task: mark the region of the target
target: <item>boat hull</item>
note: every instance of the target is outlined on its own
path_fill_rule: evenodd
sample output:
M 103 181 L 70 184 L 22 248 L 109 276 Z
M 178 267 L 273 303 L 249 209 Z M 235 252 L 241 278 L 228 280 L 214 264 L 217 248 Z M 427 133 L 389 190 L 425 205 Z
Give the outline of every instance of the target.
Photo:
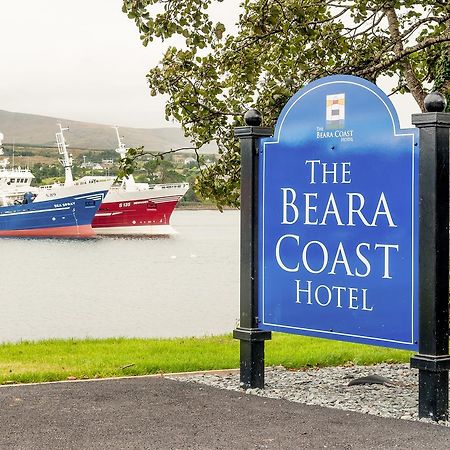
M 26 204 L 0 207 L 0 236 L 38 237 L 42 236 L 53 237 L 89 237 L 95 234 L 91 226 L 93 218 L 106 194 L 106 190 L 96 191 L 86 192 Z
M 96 235 L 91 225 L 83 225 L 81 226 L 58 227 L 48 228 L 25 229 L 23 230 L 0 230 L 0 236 L 3 237 L 92 237 Z
M 187 190 L 188 186 L 184 185 L 178 189 L 156 191 L 148 190 L 139 191 L 111 190 L 103 202 L 94 219 L 92 226 L 98 234 L 123 235 L 157 235 L 172 234 L 175 232 L 170 225 L 170 218 L 178 202 Z

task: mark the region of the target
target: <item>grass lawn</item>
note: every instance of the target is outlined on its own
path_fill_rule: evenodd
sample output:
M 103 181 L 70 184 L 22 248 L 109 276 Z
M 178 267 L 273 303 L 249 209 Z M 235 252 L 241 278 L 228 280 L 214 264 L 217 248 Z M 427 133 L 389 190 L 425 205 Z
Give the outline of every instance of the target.
M 192 371 L 235 368 L 239 367 L 239 342 L 227 335 L 214 337 L 175 339 L 131 339 L 125 338 L 73 340 L 53 340 L 0 345 L 0 384 L 36 382 L 64 380 L 69 377 L 84 378 L 92 378 Z M 282 365 L 288 368 L 298 368 L 349 364 L 368 365 L 384 362 L 409 362 L 410 352 L 357 344 L 352 344 L 329 340 L 277 333 L 273 333 L 272 341 L 266 341 L 266 366 Z

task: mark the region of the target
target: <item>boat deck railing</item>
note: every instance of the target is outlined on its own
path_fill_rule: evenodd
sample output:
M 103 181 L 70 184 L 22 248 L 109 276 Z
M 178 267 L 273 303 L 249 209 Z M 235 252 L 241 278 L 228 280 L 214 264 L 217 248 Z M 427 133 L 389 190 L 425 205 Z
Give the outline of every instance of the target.
M 159 184 L 149 185 L 149 189 L 166 189 L 183 188 L 189 186 L 189 183 L 174 183 L 170 184 Z
M 74 181 L 73 184 L 75 186 L 86 185 L 91 184 L 95 184 L 99 182 L 99 180 L 91 179 L 93 180 Z M 40 189 L 50 190 L 56 187 L 62 187 L 65 185 L 62 183 L 55 183 L 48 185 L 42 185 L 37 187 Z
M 0 167 L 0 173 L 8 174 L 9 175 L 17 173 L 31 174 L 32 175 L 29 169 L 19 167 L 15 168 L 8 168 L 1 166 Z

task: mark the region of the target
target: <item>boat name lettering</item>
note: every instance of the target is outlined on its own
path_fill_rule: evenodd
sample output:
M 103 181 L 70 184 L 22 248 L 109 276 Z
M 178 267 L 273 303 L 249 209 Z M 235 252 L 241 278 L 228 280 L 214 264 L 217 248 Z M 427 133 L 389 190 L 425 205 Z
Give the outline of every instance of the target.
M 63 203 L 55 203 L 54 207 L 58 208 L 71 206 L 75 205 L 75 202 L 65 202 Z
M 119 203 L 119 207 L 121 208 L 123 207 L 127 207 L 131 206 L 131 202 L 122 202 L 124 203 Z

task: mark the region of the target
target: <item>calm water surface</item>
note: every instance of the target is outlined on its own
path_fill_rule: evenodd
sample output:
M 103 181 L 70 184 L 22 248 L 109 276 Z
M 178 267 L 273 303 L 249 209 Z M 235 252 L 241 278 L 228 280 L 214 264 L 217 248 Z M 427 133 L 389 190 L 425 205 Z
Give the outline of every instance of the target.
M 86 240 L 32 239 L 0 239 L 1 270 L 0 281 L 0 305 L 1 316 L 0 341 L 34 340 L 51 338 L 118 337 L 175 337 L 211 335 L 231 332 L 239 316 L 239 211 L 175 211 L 172 222 L 179 234 L 164 238 L 114 238 L 108 237 Z

